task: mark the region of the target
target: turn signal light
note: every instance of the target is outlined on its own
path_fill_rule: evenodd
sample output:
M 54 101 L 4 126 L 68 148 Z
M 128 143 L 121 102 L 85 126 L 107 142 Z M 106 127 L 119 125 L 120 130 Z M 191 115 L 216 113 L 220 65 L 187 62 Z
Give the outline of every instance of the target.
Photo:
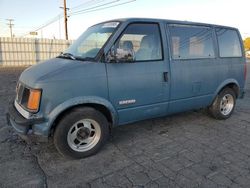
M 30 92 L 27 105 L 27 108 L 32 111 L 38 111 L 40 103 L 41 94 L 41 90 L 35 90 L 31 89 Z

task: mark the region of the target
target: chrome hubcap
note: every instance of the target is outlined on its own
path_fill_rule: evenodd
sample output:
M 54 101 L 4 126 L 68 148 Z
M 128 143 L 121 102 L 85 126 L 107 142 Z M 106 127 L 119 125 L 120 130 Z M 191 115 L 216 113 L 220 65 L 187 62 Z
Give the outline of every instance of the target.
M 68 132 L 67 139 L 68 144 L 72 150 L 73 149 L 74 151 L 81 152 L 88 151 L 96 145 L 100 139 L 101 135 L 101 130 L 99 124 L 95 121 L 91 119 L 84 119 L 77 122 L 72 126 Z
M 220 103 L 220 110 L 222 114 L 226 116 L 226 115 L 230 114 L 234 106 L 234 99 L 232 95 L 230 94 L 226 94 L 222 99 Z

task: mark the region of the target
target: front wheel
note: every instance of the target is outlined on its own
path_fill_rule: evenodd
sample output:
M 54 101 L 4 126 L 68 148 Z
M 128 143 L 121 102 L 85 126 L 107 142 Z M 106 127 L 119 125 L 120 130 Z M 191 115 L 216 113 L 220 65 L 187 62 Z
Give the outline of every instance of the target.
M 216 119 L 225 119 L 229 118 L 232 114 L 234 110 L 236 102 L 236 95 L 234 91 L 230 88 L 225 88 L 218 94 L 213 103 L 209 108 L 208 110 L 211 115 Z
M 54 136 L 54 143 L 58 151 L 62 154 L 67 157 L 74 158 L 83 158 L 97 153 L 106 141 L 109 135 L 109 131 L 108 122 L 105 116 L 100 112 L 92 108 L 87 107 L 83 108 L 76 108 L 69 112 L 59 123 L 56 128 Z

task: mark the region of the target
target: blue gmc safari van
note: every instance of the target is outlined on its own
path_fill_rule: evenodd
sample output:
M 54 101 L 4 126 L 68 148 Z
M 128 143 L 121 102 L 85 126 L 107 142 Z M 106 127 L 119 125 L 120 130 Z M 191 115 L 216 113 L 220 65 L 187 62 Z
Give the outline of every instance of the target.
M 239 31 L 235 28 L 216 25 L 189 22 L 154 19 L 143 19 L 129 18 L 109 21 L 95 25 L 86 30 L 65 52 L 55 58 L 29 68 L 22 73 L 17 85 L 17 94 L 14 102 L 10 105 L 7 117 L 9 122 L 19 134 L 28 135 L 32 134 L 41 137 L 53 137 L 55 146 L 62 155 L 74 158 L 81 158 L 94 154 L 103 146 L 109 135 L 111 128 L 117 126 L 141 120 L 163 116 L 192 109 L 206 108 L 215 119 L 226 119 L 230 117 L 234 110 L 236 99 L 243 97 L 246 77 L 246 62 L 242 42 Z

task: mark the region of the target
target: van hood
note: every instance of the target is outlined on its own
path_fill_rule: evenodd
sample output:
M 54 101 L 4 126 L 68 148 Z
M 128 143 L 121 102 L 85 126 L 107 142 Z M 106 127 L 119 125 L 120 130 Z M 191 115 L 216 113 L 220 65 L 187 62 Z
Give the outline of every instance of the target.
M 84 75 L 86 73 L 90 74 L 89 73 L 89 67 L 94 64 L 96 65 L 102 63 L 96 63 L 88 61 L 80 61 L 67 59 L 59 58 L 55 58 L 46 61 L 42 63 L 32 66 L 26 69 L 21 75 L 19 79 L 19 81 L 31 87 L 35 87 L 36 84 L 41 83 L 66 80 L 71 79 Z M 82 74 L 78 74 L 79 70 L 83 71 Z M 87 69 L 85 71 L 82 69 Z

